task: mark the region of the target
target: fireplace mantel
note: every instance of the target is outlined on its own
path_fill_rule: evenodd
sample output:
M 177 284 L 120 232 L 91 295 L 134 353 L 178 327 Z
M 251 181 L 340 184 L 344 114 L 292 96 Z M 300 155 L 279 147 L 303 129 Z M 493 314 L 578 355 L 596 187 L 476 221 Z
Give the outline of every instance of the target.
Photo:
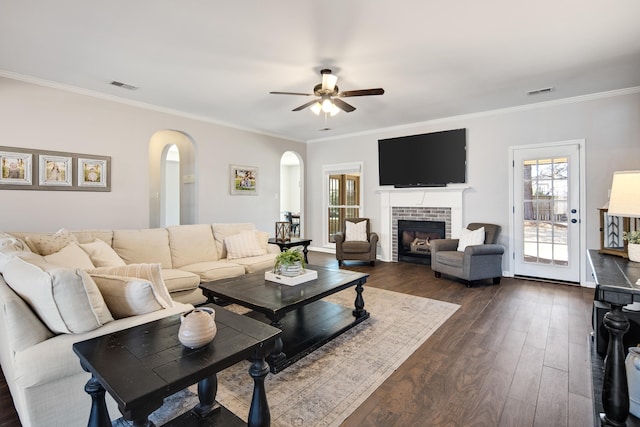
M 451 209 L 451 236 L 457 239 L 463 227 L 462 219 L 463 209 L 463 192 L 471 187 L 465 186 L 455 186 L 451 187 L 431 187 L 379 189 L 376 193 L 380 194 L 381 218 L 379 241 L 381 249 L 380 256 L 383 261 L 392 261 L 392 207 L 415 207 L 434 208 L 443 207 Z

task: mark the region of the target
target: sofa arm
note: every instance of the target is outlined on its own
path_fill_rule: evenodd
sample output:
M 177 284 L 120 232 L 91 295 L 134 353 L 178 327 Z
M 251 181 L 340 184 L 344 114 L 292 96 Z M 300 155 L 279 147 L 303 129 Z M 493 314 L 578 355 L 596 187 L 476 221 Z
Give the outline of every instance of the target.
M 342 260 L 344 255 L 343 254 L 342 244 L 344 243 L 345 237 L 344 233 L 342 232 L 338 232 L 334 235 L 336 254 L 336 259 L 341 260 Z
M 435 239 L 430 241 L 431 246 L 430 247 L 432 258 L 436 252 L 441 251 L 456 251 L 459 243 L 459 239 Z
M 469 256 L 484 255 L 500 255 L 504 254 L 505 249 L 502 245 L 496 244 L 485 244 L 481 245 L 466 246 L 465 250 L 465 257 Z

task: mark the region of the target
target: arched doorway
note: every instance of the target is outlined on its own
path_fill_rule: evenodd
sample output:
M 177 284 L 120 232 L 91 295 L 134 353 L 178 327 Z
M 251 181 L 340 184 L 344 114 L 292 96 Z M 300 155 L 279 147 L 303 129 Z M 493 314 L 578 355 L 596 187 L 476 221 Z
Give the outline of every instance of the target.
M 304 227 L 303 214 L 303 174 L 302 159 L 298 153 L 292 151 L 288 151 L 282 154 L 280 162 L 280 216 L 282 221 L 288 220 L 286 212 L 290 213 L 294 216 L 294 220 L 298 223 L 296 235 L 302 235 L 302 228 Z
M 196 149 L 195 144 L 189 136 L 182 132 L 170 130 L 163 130 L 155 133 L 151 138 L 149 146 L 150 193 L 149 218 L 150 227 L 163 227 L 168 225 L 187 224 L 194 224 L 198 222 L 197 215 L 198 208 L 197 199 L 197 180 Z M 178 166 L 171 162 L 170 158 L 177 159 Z M 175 217 L 179 215 L 179 220 Z M 171 208 L 167 209 L 168 204 Z

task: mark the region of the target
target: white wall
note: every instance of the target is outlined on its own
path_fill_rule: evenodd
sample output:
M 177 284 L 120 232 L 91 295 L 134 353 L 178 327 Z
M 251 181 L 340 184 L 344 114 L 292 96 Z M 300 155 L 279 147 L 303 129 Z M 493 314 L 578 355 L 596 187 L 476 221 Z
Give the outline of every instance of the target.
M 301 182 L 300 175 L 301 170 L 300 165 L 283 165 L 281 168 L 281 210 L 296 213 L 300 212 L 301 208 L 300 191 L 300 186 Z
M 636 89 L 619 94 L 609 94 L 605 98 L 595 96 L 552 104 L 459 117 L 331 140 L 325 140 L 308 143 L 306 183 L 308 222 L 307 236 L 319 245 L 322 240 L 322 164 L 363 161 L 364 206 L 363 215 L 371 218 L 373 230 L 380 221 L 380 195 L 375 192 L 378 188 L 378 168 L 377 139 L 467 127 L 467 169 L 469 190 L 464 191 L 463 222 L 490 222 L 500 224 L 503 228 L 500 243 L 508 247 L 510 233 L 509 183 L 510 171 L 508 161 L 509 147 L 521 145 L 584 139 L 586 148 L 586 211 L 580 216 L 587 231 L 587 248 L 599 248 L 599 229 L 598 208 L 605 204 L 614 170 L 640 169 L 640 95 Z M 511 270 L 510 256 L 504 256 L 504 271 Z
M 166 129 L 178 130 L 190 136 L 196 144 L 199 187 L 198 221 L 202 223 L 225 222 L 254 222 L 262 230 L 271 232 L 279 214 L 280 158 L 285 151 L 291 150 L 305 155 L 305 144 L 263 135 L 67 91 L 0 77 L 0 145 L 6 146 L 112 156 L 111 192 L 28 191 L 24 190 L 0 190 L 0 230 L 27 231 L 54 231 L 62 227 L 74 229 L 87 228 L 144 228 L 149 226 L 149 142 L 155 132 Z M 229 189 L 229 164 L 257 166 L 259 170 L 259 196 L 231 196 Z

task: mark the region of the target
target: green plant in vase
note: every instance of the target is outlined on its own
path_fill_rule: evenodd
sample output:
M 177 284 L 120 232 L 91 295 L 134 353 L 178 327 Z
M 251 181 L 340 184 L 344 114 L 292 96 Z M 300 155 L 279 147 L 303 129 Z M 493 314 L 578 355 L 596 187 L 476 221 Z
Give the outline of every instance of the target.
M 628 254 L 629 260 L 636 262 L 640 262 L 640 230 L 633 230 L 635 231 L 624 232 L 623 236 L 624 240 L 628 240 Z
M 298 248 L 290 248 L 279 253 L 275 258 L 274 273 L 279 273 L 283 275 L 292 276 L 298 275 L 306 265 L 303 252 Z

